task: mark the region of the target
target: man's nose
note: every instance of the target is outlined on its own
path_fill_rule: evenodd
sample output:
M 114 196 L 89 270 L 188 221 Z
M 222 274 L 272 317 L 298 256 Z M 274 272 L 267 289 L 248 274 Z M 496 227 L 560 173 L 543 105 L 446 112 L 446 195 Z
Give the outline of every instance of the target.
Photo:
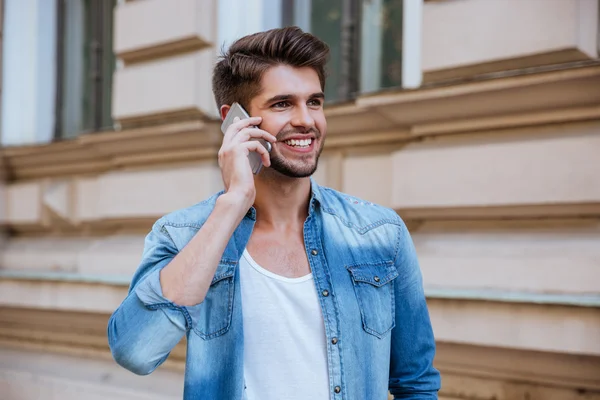
M 310 110 L 305 106 L 301 107 L 296 107 L 291 124 L 296 127 L 302 127 L 308 130 L 314 128 L 315 121 L 311 114 Z

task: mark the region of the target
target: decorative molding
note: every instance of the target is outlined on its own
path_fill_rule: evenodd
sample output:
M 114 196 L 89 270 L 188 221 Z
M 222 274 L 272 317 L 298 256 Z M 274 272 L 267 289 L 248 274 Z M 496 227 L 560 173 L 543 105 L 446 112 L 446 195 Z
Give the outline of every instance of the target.
M 65 223 L 60 219 L 48 220 L 53 217 L 49 217 L 41 224 L 10 224 L 10 233 L 15 237 L 23 236 L 32 237 L 42 236 L 45 237 L 90 237 L 105 236 L 119 234 L 145 234 L 149 232 L 152 226 L 160 216 L 155 216 L 120 218 L 101 218 L 96 220 L 74 223 Z M 0 227 L 3 225 L 0 220 Z
M 121 130 L 127 130 L 148 127 L 152 127 L 172 124 L 172 123 L 176 124 L 188 121 L 202 121 L 211 117 L 198 108 L 191 107 L 177 110 L 178 111 L 166 111 L 143 115 L 139 115 L 131 117 L 118 117 L 118 123 Z
M 181 123 L 117 131 L 82 135 L 73 140 L 35 146 L 7 147 L 0 150 L 7 165 L 9 181 L 49 178 L 60 176 L 76 176 L 94 174 L 140 165 L 151 165 L 197 161 L 210 155 L 216 158 L 217 142 L 216 124 L 199 121 L 190 121 Z
M 484 131 L 500 129 L 521 128 L 521 127 L 545 125 L 560 123 L 579 122 L 596 120 L 600 120 L 600 105 L 586 106 L 560 109 L 551 112 L 547 111 L 532 112 L 488 117 L 474 118 L 415 125 L 411 129 L 410 134 L 416 136 L 421 136 L 446 135 L 454 133 L 464 133 L 476 131 Z
M 442 342 L 437 342 L 435 365 L 447 375 L 476 377 L 481 379 L 514 382 L 525 382 L 541 385 L 558 386 L 576 389 L 600 390 L 600 382 L 597 378 L 600 374 L 600 357 L 511 349 Z
M 46 310 L 30 308 L 13 308 L 0 306 L 0 343 L 7 347 L 42 350 L 79 356 L 88 356 L 106 359 L 112 359 L 109 351 L 106 331 L 110 314 L 104 313 L 91 313 L 71 311 Z M 173 350 L 164 366 L 171 369 L 183 370 L 186 350 L 186 342 L 185 337 Z
M 163 58 L 204 49 L 211 46 L 211 45 L 198 36 L 191 36 L 186 38 L 182 38 L 176 41 L 150 46 L 128 51 L 124 51 L 118 54 L 119 58 L 124 62 L 125 66 L 136 63 L 143 62 L 159 58 Z
M 117 56 L 127 64 L 142 62 L 152 59 L 156 59 L 201 49 L 212 46 L 215 32 L 217 2 L 213 0 L 181 0 L 176 7 L 169 8 L 167 2 L 154 0 L 141 2 L 119 4 L 115 9 L 115 27 L 114 50 Z M 146 23 L 140 24 L 140 19 Z
M 582 218 L 597 217 L 600 213 L 600 203 L 564 203 L 562 204 L 540 204 L 505 206 L 450 207 L 402 208 L 396 210 L 398 214 L 404 218 L 411 220 L 451 220 L 460 219 L 464 220 L 485 218 L 490 219 L 502 218 L 521 219 L 527 220 L 534 218 Z
M 458 389 L 458 377 L 490 383 L 494 382 L 511 385 L 517 382 L 543 387 L 582 390 L 600 390 L 600 383 L 597 378 L 600 371 L 600 357 L 481 346 L 464 343 L 438 342 L 437 347 L 435 365 L 449 380 L 444 382 L 443 391 L 447 396 Z M 108 360 L 112 359 L 108 347 L 106 335 L 106 328 L 110 313 L 84 313 L 80 312 L 0 307 L 0 345 L 13 349 L 36 350 Z M 186 343 L 185 336 L 171 353 L 168 359 L 161 368 L 183 371 L 185 361 Z M 476 391 L 477 387 L 469 387 Z
M 442 125 L 450 123 L 451 133 L 456 133 L 456 124 L 460 123 L 465 132 L 475 129 L 481 124 L 481 119 L 500 118 L 510 119 L 514 117 L 518 119 L 518 124 L 508 124 L 514 126 L 524 126 L 542 124 L 549 119 L 552 123 L 569 122 L 578 117 L 577 113 L 564 113 L 564 110 L 593 107 L 600 103 L 600 65 L 594 66 L 484 80 L 453 85 L 425 87 L 411 91 L 390 91 L 361 97 L 356 100 L 356 106 L 379 114 L 399 127 L 408 127 L 418 131 L 420 125 L 430 126 L 434 124 L 441 127 L 439 133 L 444 135 Z M 590 119 L 589 110 L 579 117 L 586 119 Z M 475 121 L 475 125 L 471 126 L 469 121 Z M 554 115 L 562 112 L 562 117 Z M 543 112 L 548 115 L 542 119 Z M 532 115 L 530 119 L 525 115 Z
M 535 292 L 526 292 L 513 290 L 473 289 L 462 289 L 438 287 L 430 287 L 426 284 L 424 290 L 426 298 L 433 300 L 455 300 L 469 302 L 483 302 L 521 304 L 534 304 L 539 305 L 577 307 L 600 309 L 600 294 L 553 293 Z M 115 288 L 125 289 L 129 287 L 131 276 L 121 275 L 87 274 L 75 272 L 64 272 L 48 271 L 44 272 L 12 270 L 0 270 L 0 281 L 30 282 L 40 284 L 49 284 L 98 285 Z M 32 303 L 31 307 L 42 307 Z M 67 290 L 67 286 L 62 286 Z M 99 308 L 98 312 L 103 311 Z
M 575 48 L 570 48 L 526 56 L 474 64 L 455 68 L 447 68 L 436 70 L 425 71 L 423 75 L 423 79 L 426 84 L 429 83 L 461 79 L 469 79 L 480 75 L 504 71 L 510 71 L 554 65 L 590 60 L 590 57 L 581 51 Z M 430 1 L 447 1 L 445 0 L 427 0 Z
M 424 287 L 425 294 L 428 299 L 433 299 L 471 301 L 478 301 L 521 304 L 553 305 L 558 306 L 581 307 L 596 308 L 600 309 L 600 295 L 594 294 L 562 294 L 542 293 L 502 290 L 478 289 L 458 289 L 436 288 Z
M 600 81 L 600 66 L 517 76 L 451 86 L 432 87 L 406 91 L 387 91 L 372 95 L 359 97 L 354 103 L 328 106 L 325 111 L 328 121 L 328 140 L 325 151 L 342 151 L 369 146 L 385 149 L 391 144 L 417 140 L 430 135 L 457 134 L 476 130 L 481 131 L 504 127 L 515 127 L 599 119 Z M 0 159 L 4 159 L 9 181 L 102 173 L 106 171 L 135 167 L 148 167 L 176 163 L 187 163 L 215 158 L 222 137 L 218 120 L 189 120 L 185 121 L 106 132 L 81 135 L 76 139 L 43 145 L 0 148 Z
M 41 346 L 24 345 L 11 346 L 0 341 L 0 385 L 4 399 L 39 400 L 42 393 L 45 399 L 53 398 L 64 400 L 100 400 L 104 399 L 119 400 L 181 400 L 183 396 L 184 382 L 184 374 L 179 370 L 172 370 L 162 367 L 152 373 L 152 378 L 137 377 L 117 364 L 107 351 L 91 353 L 84 350 L 76 353 L 67 349 L 60 351 L 52 348 L 46 349 Z
M 594 83 L 600 79 L 600 65 L 591 66 L 539 73 L 527 74 L 518 74 L 510 76 L 444 85 L 432 85 L 414 90 L 391 90 L 387 92 L 380 92 L 359 97 L 356 102 L 359 107 L 373 107 L 387 105 L 394 105 L 418 102 L 422 101 L 445 100 L 447 105 L 452 103 L 452 99 L 463 96 L 494 94 L 503 91 L 525 87 L 536 90 L 543 85 L 550 85 L 548 89 L 555 89 L 554 84 L 566 83 L 576 84 L 575 88 L 582 89 L 580 95 L 586 94 L 598 95 L 594 87 L 586 89 L 585 83 Z M 484 104 L 490 114 L 497 112 L 497 108 Z M 547 98 L 551 103 L 554 99 Z

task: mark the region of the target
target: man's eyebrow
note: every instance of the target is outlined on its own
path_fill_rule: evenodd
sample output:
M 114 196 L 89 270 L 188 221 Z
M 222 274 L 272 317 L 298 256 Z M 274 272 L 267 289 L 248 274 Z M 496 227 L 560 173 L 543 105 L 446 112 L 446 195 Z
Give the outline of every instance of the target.
M 281 94 L 272 97 L 268 99 L 264 102 L 265 105 L 276 102 L 290 100 L 296 98 L 297 96 L 290 94 Z M 312 94 L 308 97 L 311 99 L 318 98 L 324 99 L 325 96 L 323 92 L 317 92 Z
M 294 98 L 294 96 L 290 94 L 280 94 L 282 95 L 277 95 L 270 98 L 266 100 L 264 104 L 267 105 L 267 104 L 282 101 L 289 100 L 293 98 Z

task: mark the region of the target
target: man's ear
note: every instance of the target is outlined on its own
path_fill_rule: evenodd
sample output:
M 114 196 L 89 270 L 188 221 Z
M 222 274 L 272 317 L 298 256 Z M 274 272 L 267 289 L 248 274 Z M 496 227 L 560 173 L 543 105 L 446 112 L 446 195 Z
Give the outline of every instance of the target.
M 225 119 L 228 113 L 232 106 L 228 105 L 225 104 L 220 107 L 220 114 L 222 122 Z

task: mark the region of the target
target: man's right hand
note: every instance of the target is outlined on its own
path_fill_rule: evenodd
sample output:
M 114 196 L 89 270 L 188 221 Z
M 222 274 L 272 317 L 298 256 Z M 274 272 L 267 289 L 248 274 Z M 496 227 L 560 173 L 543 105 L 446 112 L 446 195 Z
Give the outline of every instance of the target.
M 262 121 L 260 117 L 241 120 L 235 120 L 226 131 L 219 154 L 219 164 L 227 193 L 218 197 L 213 210 L 201 228 L 178 254 L 160 272 L 160 283 L 163 296 L 176 304 L 184 306 L 193 306 L 201 303 L 205 297 L 227 244 L 244 215 L 253 204 L 256 193 L 253 175 L 248 156 L 251 151 L 259 152 L 266 167 L 270 165 L 270 159 L 267 151 L 255 138 L 261 138 L 272 143 L 276 141 L 275 137 L 267 132 L 253 127 Z
M 263 119 L 260 117 L 253 117 L 241 120 L 236 117 L 225 133 L 222 145 L 218 153 L 218 160 L 226 192 L 230 194 L 240 201 L 245 210 L 250 208 L 254 202 L 256 194 L 254 183 L 254 178 L 248 157 L 251 151 L 259 153 L 263 163 L 266 167 L 270 166 L 270 159 L 269 154 L 265 147 L 257 141 L 252 139 L 257 139 L 261 138 L 272 143 L 276 142 L 275 136 L 263 130 L 256 128 Z

